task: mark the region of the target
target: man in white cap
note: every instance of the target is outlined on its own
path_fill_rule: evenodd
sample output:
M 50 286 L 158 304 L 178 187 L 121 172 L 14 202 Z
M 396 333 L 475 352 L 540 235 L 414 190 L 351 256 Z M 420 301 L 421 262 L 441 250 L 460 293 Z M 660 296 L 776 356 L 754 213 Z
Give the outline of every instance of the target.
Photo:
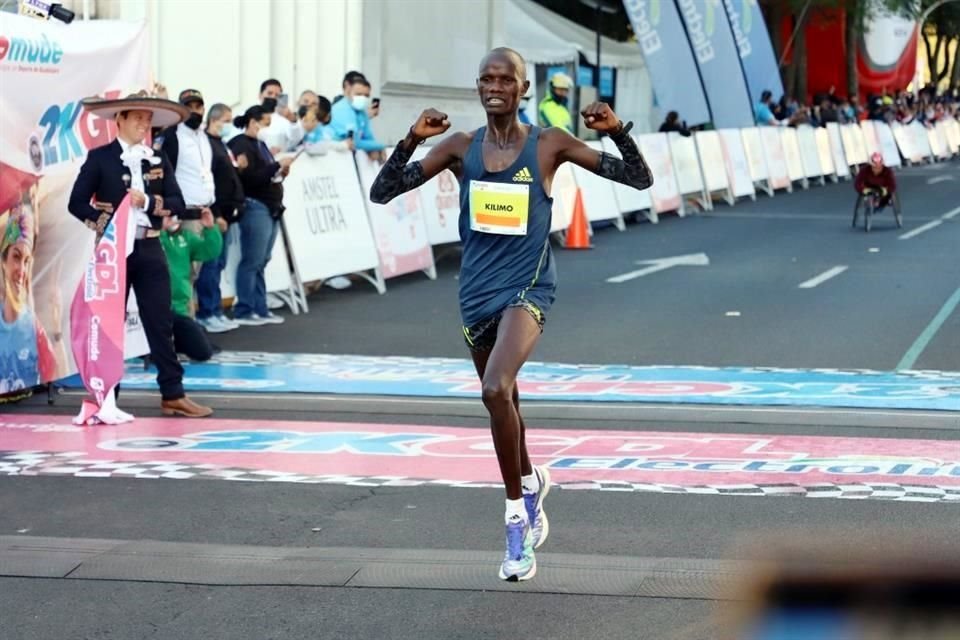
M 166 259 L 160 240 L 164 217 L 182 215 L 186 209 L 171 163 L 162 154 L 158 155 L 143 143 L 152 126 L 166 128 L 182 122 L 190 114 L 186 107 L 168 100 L 148 97 L 143 93 L 116 100 L 83 100 L 85 110 L 103 118 L 115 119 L 118 131 L 117 140 L 90 151 L 75 182 L 68 204 L 70 213 L 101 234 L 126 196 L 130 196 L 131 224 L 137 227 L 133 252 L 126 258 L 127 294 L 131 286 L 136 293 L 143 327 L 149 344 L 151 357 L 158 370 L 157 378 L 162 397 L 161 408 L 163 414 L 190 417 L 206 417 L 212 413 L 211 409 L 195 403 L 185 396 L 182 382 L 183 370 L 174 351 L 170 278 Z
M 573 121 L 568 106 L 569 93 L 573 85 L 573 79 L 562 71 L 551 76 L 549 84 L 549 94 L 539 103 L 539 118 L 541 127 L 559 127 L 573 134 Z

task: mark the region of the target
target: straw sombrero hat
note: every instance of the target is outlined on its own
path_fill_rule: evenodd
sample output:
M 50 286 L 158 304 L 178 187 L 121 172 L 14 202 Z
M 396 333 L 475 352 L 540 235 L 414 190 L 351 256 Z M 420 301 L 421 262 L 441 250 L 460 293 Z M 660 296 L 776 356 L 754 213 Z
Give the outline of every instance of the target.
M 85 111 L 106 119 L 114 119 L 119 112 L 134 110 L 150 111 L 153 115 L 152 127 L 165 128 L 178 124 L 186 119 L 190 113 L 186 107 L 175 102 L 165 99 L 150 97 L 144 92 L 120 99 L 107 100 L 99 98 L 88 98 L 81 101 Z

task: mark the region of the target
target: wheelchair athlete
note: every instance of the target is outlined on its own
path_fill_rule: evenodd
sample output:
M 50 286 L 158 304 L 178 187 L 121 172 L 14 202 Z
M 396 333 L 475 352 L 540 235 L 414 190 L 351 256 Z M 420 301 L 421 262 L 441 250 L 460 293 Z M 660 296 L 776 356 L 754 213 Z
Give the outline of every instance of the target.
M 882 155 L 878 152 L 874 152 L 870 157 L 870 163 L 862 166 L 856 176 L 854 183 L 855 190 L 862 196 L 874 195 L 876 199 L 875 214 L 885 207 L 890 204 L 896 192 L 896 182 L 895 175 L 892 169 L 884 165 Z

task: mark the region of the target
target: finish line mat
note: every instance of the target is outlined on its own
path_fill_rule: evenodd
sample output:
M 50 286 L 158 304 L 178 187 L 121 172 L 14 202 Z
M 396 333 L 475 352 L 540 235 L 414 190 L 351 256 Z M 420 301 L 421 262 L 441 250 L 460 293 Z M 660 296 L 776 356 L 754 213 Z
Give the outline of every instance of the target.
M 519 381 L 521 397 L 531 400 L 678 403 L 767 406 L 803 406 L 960 411 L 960 372 L 913 371 L 900 373 L 833 369 L 800 370 L 773 368 L 637 367 L 610 365 L 569 365 L 530 362 L 522 369 Z M 282 354 L 251 352 L 223 352 L 209 362 L 185 365 L 187 390 L 263 393 L 351 394 L 451 398 L 479 398 L 481 388 L 471 361 L 462 359 L 354 356 L 315 354 Z M 127 389 L 156 390 L 155 372 L 143 370 L 138 361 L 129 363 L 122 385 Z M 78 377 L 67 379 L 66 386 L 81 387 Z
M 134 422 L 117 426 L 77 427 L 65 416 L 22 415 L 0 419 L 0 475 L 167 479 L 216 479 L 240 481 L 307 483 L 378 487 L 444 486 L 453 487 L 501 487 L 498 465 L 488 429 L 382 424 L 246 420 L 137 418 Z M 960 441 L 779 435 L 529 429 L 525 438 L 532 462 L 549 467 L 556 486 L 566 489 L 718 495 L 768 496 L 773 495 L 932 502 L 960 504 Z

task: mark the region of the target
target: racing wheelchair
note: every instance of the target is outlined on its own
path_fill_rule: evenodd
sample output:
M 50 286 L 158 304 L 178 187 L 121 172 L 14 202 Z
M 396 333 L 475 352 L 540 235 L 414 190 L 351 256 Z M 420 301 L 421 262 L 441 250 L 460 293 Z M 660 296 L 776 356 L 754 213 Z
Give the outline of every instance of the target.
M 883 197 L 879 191 L 875 189 L 868 189 L 863 193 L 858 195 L 855 205 L 853 214 L 852 227 L 857 228 L 858 220 L 862 215 L 865 232 L 870 232 L 872 227 L 872 217 L 882 210 L 880 203 Z M 897 228 L 902 228 L 902 216 L 899 192 L 895 191 L 892 196 L 889 206 L 893 213 Z

